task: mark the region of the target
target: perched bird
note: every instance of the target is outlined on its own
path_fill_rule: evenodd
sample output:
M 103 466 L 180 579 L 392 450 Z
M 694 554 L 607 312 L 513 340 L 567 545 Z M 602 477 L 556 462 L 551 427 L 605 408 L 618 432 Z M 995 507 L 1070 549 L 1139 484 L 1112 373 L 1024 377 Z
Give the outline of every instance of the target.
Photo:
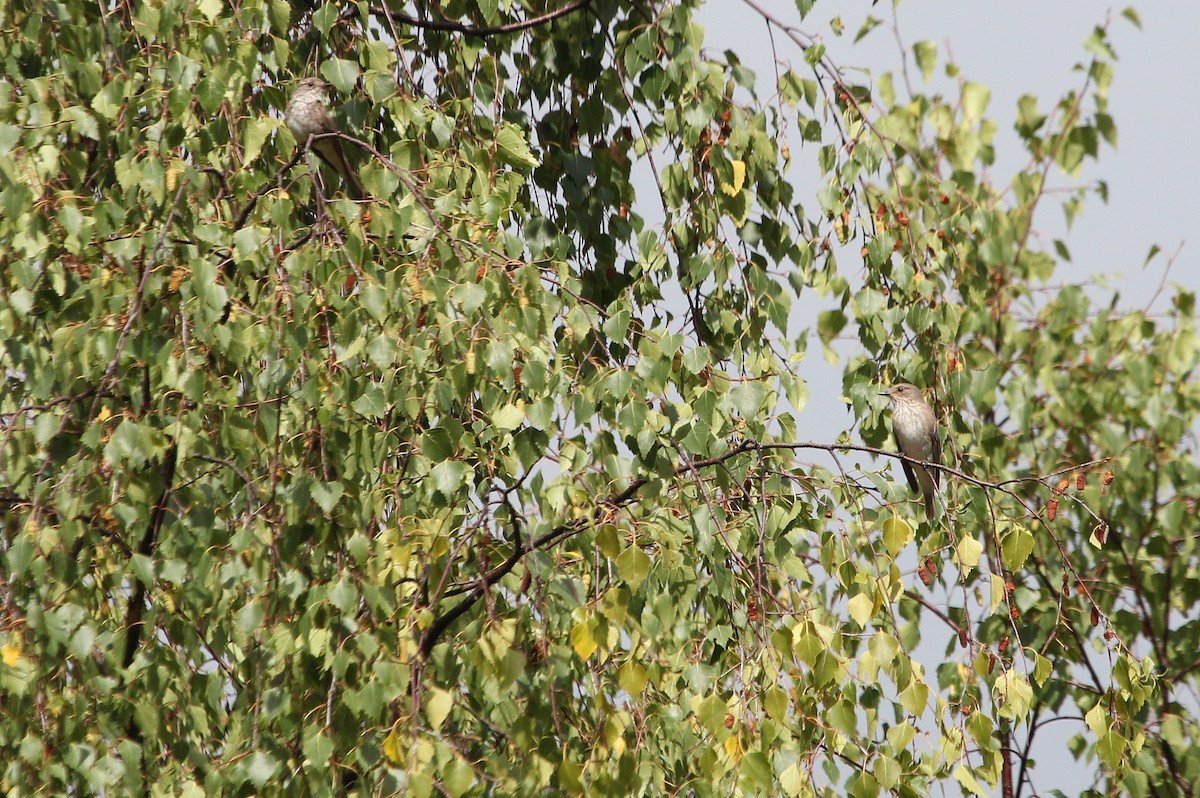
M 324 80 L 314 77 L 300 79 L 285 111 L 285 121 L 300 146 L 308 146 L 311 137 L 338 132 L 338 128 L 328 109 L 326 93 L 329 86 Z M 312 150 L 342 177 L 349 195 L 356 200 L 362 200 L 365 195 L 356 169 L 345 156 L 338 137 L 325 136 L 311 141 Z
M 941 439 L 936 418 L 917 387 L 906 382 L 893 386 L 889 391 L 879 394 L 891 397 L 893 407 L 892 426 L 895 440 L 900 452 L 909 457 L 933 463 L 941 463 Z M 911 490 L 922 494 L 927 517 L 931 522 L 934 517 L 936 491 L 940 480 L 940 471 L 908 462 L 901 462 Z

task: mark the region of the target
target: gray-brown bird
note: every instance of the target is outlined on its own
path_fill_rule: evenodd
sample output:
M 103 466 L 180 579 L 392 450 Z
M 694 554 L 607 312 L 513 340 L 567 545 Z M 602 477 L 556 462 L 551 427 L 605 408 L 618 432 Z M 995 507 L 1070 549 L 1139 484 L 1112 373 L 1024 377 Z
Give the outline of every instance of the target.
M 300 147 L 308 146 L 311 136 L 338 132 L 338 128 L 328 109 L 326 93 L 330 85 L 320 78 L 311 77 L 300 80 L 285 110 L 285 121 Z M 345 156 L 338 137 L 327 136 L 311 140 L 312 150 L 342 177 L 349 195 L 356 200 L 362 200 L 365 195 L 356 169 Z
M 908 457 L 934 463 L 941 463 L 941 443 L 939 429 L 935 416 L 918 388 L 911 384 L 901 382 L 882 394 L 890 397 L 892 402 L 892 427 L 895 440 L 900 452 Z M 922 494 L 927 517 L 932 522 L 934 517 L 936 489 L 940 481 L 940 471 L 903 461 L 902 465 L 911 490 Z

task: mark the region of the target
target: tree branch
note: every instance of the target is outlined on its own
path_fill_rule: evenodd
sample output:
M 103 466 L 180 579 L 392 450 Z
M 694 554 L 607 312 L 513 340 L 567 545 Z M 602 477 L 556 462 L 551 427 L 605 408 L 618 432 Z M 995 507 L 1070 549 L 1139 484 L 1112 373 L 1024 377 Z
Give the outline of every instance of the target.
M 443 596 L 466 592 L 466 597 L 451 608 L 435 618 L 421 637 L 419 649 L 422 658 L 427 659 L 436 643 L 452 624 L 482 598 L 486 590 L 512 571 L 528 552 L 547 549 L 593 525 L 607 515 L 609 510 L 623 506 L 633 501 L 638 491 L 649 482 L 649 477 L 638 477 L 622 490 L 598 502 L 590 513 L 557 526 L 525 546 L 521 544 L 520 529 L 516 531 L 513 551 L 505 561 L 480 578 L 461 588 L 446 591 Z M 785 450 L 858 451 L 892 458 L 943 471 L 973 485 L 1006 493 L 1021 501 L 1020 497 L 1005 486 L 1027 482 L 1040 482 L 1062 473 L 1107 462 L 1107 458 L 1073 466 L 1046 475 L 1016 478 L 993 483 L 967 474 L 956 468 L 913 458 L 895 451 L 854 444 L 826 444 L 813 442 L 763 443 L 753 440 L 744 440 L 723 454 L 700 460 L 685 462 L 675 468 L 673 475 L 678 476 L 721 464 L 749 451 Z
M 537 17 L 502 25 L 485 27 L 473 26 L 450 20 L 427 20 L 396 12 L 380 5 L 371 5 L 367 7 L 370 14 L 383 17 L 419 28 L 427 30 L 459 33 L 470 36 L 484 37 L 518 32 L 540 26 L 590 6 L 592 0 L 575 0 L 560 8 Z M 350 3 L 342 14 L 343 20 L 359 15 L 359 7 Z

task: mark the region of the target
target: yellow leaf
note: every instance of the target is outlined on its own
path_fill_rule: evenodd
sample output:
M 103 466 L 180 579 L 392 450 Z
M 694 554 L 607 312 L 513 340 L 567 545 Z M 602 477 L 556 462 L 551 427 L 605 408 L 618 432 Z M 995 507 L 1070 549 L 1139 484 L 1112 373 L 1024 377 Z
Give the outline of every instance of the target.
M 1103 702 L 1097 702 L 1085 716 L 1085 722 L 1094 735 L 1098 737 L 1104 734 L 1110 729 L 1111 723 Z
M 874 602 L 871 596 L 864 593 L 860 593 L 849 600 L 849 611 L 852 618 L 862 627 L 866 627 L 874 611 Z
M 626 692 L 635 697 L 641 694 L 647 683 L 647 673 L 644 667 L 636 662 L 627 662 L 618 670 L 618 682 Z
M 885 546 L 892 557 L 898 556 L 905 546 L 913 540 L 914 534 L 913 528 L 908 522 L 896 515 L 892 515 L 882 524 L 883 538 Z
M 920 679 L 914 677 L 908 686 L 899 694 L 899 700 L 906 711 L 917 716 L 925 710 L 928 699 L 929 689 Z
M 598 648 L 598 644 L 594 637 L 592 630 L 587 622 L 582 622 L 575 625 L 572 629 L 570 635 L 572 645 L 576 653 L 581 659 L 586 661 Z
M 610 755 L 612 759 L 619 759 L 627 749 L 627 743 L 624 737 L 618 737 L 611 743 L 611 753 Z
M 740 761 L 744 752 L 743 752 L 738 735 L 735 734 L 726 739 L 724 746 L 727 754 L 735 761 Z
M 989 794 L 981 785 L 968 768 L 960 764 L 955 770 L 953 774 L 955 778 L 963 789 L 966 792 L 986 798 Z
M 732 160 L 730 162 L 733 172 L 733 181 L 731 185 L 721 181 L 720 186 L 721 190 L 729 196 L 734 196 L 742 190 L 745 181 L 746 167 L 744 161 L 740 160 Z
M 21 654 L 21 648 L 16 644 L 9 642 L 0 647 L 0 656 L 6 666 L 11 667 L 16 666 Z
M 990 597 L 989 612 L 995 612 L 1005 597 L 1005 583 L 1003 578 L 993 573 L 990 578 Z
M 440 729 L 451 709 L 453 704 L 453 699 L 449 691 L 433 688 L 428 691 L 424 704 L 425 715 L 434 729 Z
M 787 796 L 800 796 L 808 783 L 808 776 L 807 771 L 803 770 L 797 763 L 793 763 L 780 774 L 780 785 Z
M 405 764 L 403 760 L 400 748 L 400 741 L 395 728 L 386 737 L 383 744 L 383 751 L 387 759 L 397 765 L 401 765 Z
M 983 548 L 982 544 L 972 537 L 966 537 L 961 540 L 956 548 L 956 553 L 955 560 L 961 569 L 968 570 L 977 567 Z

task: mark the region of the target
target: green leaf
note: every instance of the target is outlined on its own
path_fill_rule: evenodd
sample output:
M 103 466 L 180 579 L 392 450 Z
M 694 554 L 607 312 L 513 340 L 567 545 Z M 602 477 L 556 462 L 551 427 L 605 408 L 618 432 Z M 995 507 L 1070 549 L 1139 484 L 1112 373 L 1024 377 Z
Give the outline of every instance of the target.
M 374 283 L 364 285 L 358 297 L 359 302 L 372 316 L 377 321 L 384 321 L 387 317 L 389 303 L 387 293 L 382 286 Z
M 339 482 L 314 482 L 310 488 L 312 497 L 326 515 L 331 513 L 344 493 L 344 486 Z
M 252 633 L 258 629 L 265 617 L 265 613 L 262 604 L 257 602 L 250 602 L 243 606 L 236 614 L 236 623 L 241 630 L 246 633 Z
M 221 106 L 225 98 L 226 85 L 214 75 L 209 75 L 199 82 L 196 92 L 196 97 L 205 112 L 211 114 L 216 112 Z
M 435 462 L 446 460 L 453 456 L 456 451 L 449 432 L 444 427 L 436 427 L 425 432 L 421 439 L 421 449 L 424 455 Z
M 989 613 L 994 613 L 1004 602 L 1007 597 L 1007 592 L 1005 580 L 1001 574 L 989 574 L 990 597 L 988 609 Z
M 889 666 L 900 652 L 900 643 L 896 638 L 885 632 L 878 632 L 870 638 L 869 649 L 878 664 L 884 667 Z
M 1092 707 L 1085 715 L 1085 722 L 1092 734 L 1098 738 L 1107 733 L 1111 724 L 1111 720 L 1103 702 L 1097 702 Z
M 630 588 L 636 590 L 647 577 L 652 563 L 651 558 L 636 546 L 631 546 L 623 551 L 617 558 L 616 563 L 621 578 L 629 584 Z
M 195 8 L 210 22 L 215 21 L 224 8 L 223 4 L 218 0 L 201 0 Z
M 363 387 L 362 392 L 352 405 L 354 411 L 368 418 L 380 418 L 384 416 L 386 407 L 384 394 L 380 386 L 373 384 L 368 384 Z
M 746 165 L 744 161 L 735 159 L 728 162 L 731 169 L 731 176 L 728 182 L 720 181 L 720 189 L 727 195 L 732 197 L 739 193 L 744 185 L 745 181 Z
M 809 783 L 808 772 L 797 763 L 787 766 L 779 776 L 779 783 L 785 795 L 794 798 L 803 794 Z
M 758 416 L 767 396 L 767 387 L 761 382 L 754 381 L 750 382 L 744 382 L 734 388 L 729 394 L 733 404 L 741 415 L 746 418 L 754 418 Z
M 320 70 L 322 77 L 331 84 L 339 93 L 348 94 L 353 91 L 361 74 L 358 66 L 355 62 L 338 58 L 334 58 L 323 63 Z
M 913 53 L 916 63 L 920 69 L 922 74 L 923 80 L 927 83 L 931 80 L 934 69 L 936 65 L 937 53 L 936 43 L 925 41 L 913 43 Z
M 456 798 L 466 793 L 475 780 L 475 771 L 471 766 L 456 756 L 446 765 L 442 775 L 442 782 L 450 795 Z
M 262 751 L 255 751 L 248 759 L 245 766 L 247 775 L 251 783 L 260 788 L 273 779 L 279 771 L 280 765 L 274 758 Z
M 906 749 L 915 738 L 916 731 L 912 724 L 907 721 L 904 721 L 889 728 L 887 732 L 887 738 L 889 743 L 898 751 Z
M 699 346 L 687 351 L 683 357 L 683 365 L 691 374 L 697 374 L 710 364 L 710 356 L 708 348 L 704 346 Z
M 899 762 L 887 756 L 880 756 L 875 761 L 872 768 L 873 773 L 880 786 L 886 790 L 893 790 L 899 784 L 902 771 Z
M 1096 750 L 1103 762 L 1111 769 L 1116 769 L 1121 766 L 1124 756 L 1127 741 L 1113 729 L 1100 736 L 1096 744 Z
M 868 15 L 856 34 L 853 42 L 856 44 L 868 35 L 877 27 L 882 24 L 882 20 Z
M 473 313 L 481 307 L 487 297 L 487 292 L 482 286 L 475 283 L 465 283 L 455 288 L 452 295 L 460 305 L 462 311 L 467 314 Z
M 432 483 L 435 490 L 447 497 L 451 496 L 459 490 L 471 474 L 471 468 L 464 463 L 456 460 L 447 460 L 435 466 L 431 471 Z
M 1032 689 L 1021 674 L 1009 670 L 999 676 L 996 681 L 992 691 L 993 700 L 997 703 L 999 716 L 1021 723 L 1028 715 L 1032 698 Z
M 395 364 L 397 349 L 394 338 L 387 334 L 381 334 L 371 341 L 366 348 L 366 352 L 372 363 L 376 368 L 382 370 L 392 368 Z
M 787 717 L 787 712 L 790 701 L 786 692 L 782 688 L 776 687 L 769 688 L 763 699 L 763 705 L 769 716 L 776 721 L 784 721 Z
M 358 336 L 350 340 L 349 345 L 342 349 L 337 359 L 337 364 L 342 364 L 353 361 L 366 347 L 367 339 L 363 336 Z
M 726 727 L 726 718 L 729 713 L 726 702 L 714 694 L 707 697 L 700 701 L 696 714 L 698 719 L 703 727 L 713 734 L 723 735 L 727 734 Z
M 496 134 L 497 152 L 500 161 L 511 166 L 532 168 L 538 166 L 540 162 L 532 153 L 526 140 L 524 132 L 512 124 L 506 123 L 500 126 Z
M 492 415 L 492 422 L 495 427 L 502 431 L 509 431 L 520 427 L 525 418 L 525 411 L 523 405 L 517 405 L 509 404 L 501 407 Z
M 748 751 L 742 759 L 740 774 L 744 783 L 757 790 L 769 790 L 773 785 L 774 781 L 771 763 L 767 756 L 761 751 Z
M 5 553 L 5 559 L 8 572 L 17 578 L 22 577 L 32 561 L 34 553 L 34 546 L 31 536 L 27 534 L 20 534 Z
M 319 766 L 323 769 L 328 765 L 334 752 L 334 743 L 330 737 L 309 727 L 305 731 L 305 738 L 303 750 L 306 761 L 311 765 Z
M 72 130 L 81 136 L 94 140 L 98 140 L 100 135 L 97 121 L 81 106 L 73 106 L 63 109 L 64 115 L 72 120 Z
M 251 117 L 245 121 L 242 140 L 244 162 L 249 163 L 257 160 L 270 133 L 278 128 L 278 122 L 268 117 Z
M 962 104 L 964 121 L 973 124 L 977 123 L 981 120 L 990 100 L 990 90 L 984 85 L 968 81 L 962 85 Z
M 1046 682 L 1053 672 L 1053 663 L 1048 659 L 1037 652 L 1027 649 L 1027 655 L 1029 655 L 1034 664 L 1033 675 L 1034 680 L 1040 688 L 1045 686 Z
M 1022 526 L 1014 524 L 1001 540 L 1001 551 L 1004 564 L 1008 569 L 1015 571 L 1022 568 L 1033 549 L 1034 541 L 1032 533 Z

